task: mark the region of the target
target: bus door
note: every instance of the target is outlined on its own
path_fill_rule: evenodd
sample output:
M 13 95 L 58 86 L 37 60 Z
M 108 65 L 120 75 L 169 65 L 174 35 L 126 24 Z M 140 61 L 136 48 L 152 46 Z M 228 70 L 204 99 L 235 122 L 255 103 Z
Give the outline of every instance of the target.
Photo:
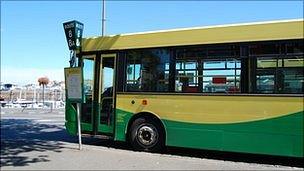
M 101 55 L 100 70 L 99 89 L 99 106 L 100 104 L 99 113 L 99 117 L 98 132 L 102 133 L 111 134 L 113 133 L 115 108 L 115 74 L 116 64 L 115 60 L 116 56 L 115 54 L 103 54 L 105 55 Z
M 83 56 L 82 59 L 82 65 L 81 63 L 83 74 L 83 90 L 85 101 L 81 106 L 81 128 L 83 132 L 93 132 L 93 116 L 94 88 L 94 81 L 95 59 L 95 55 L 91 55 L 89 56 Z

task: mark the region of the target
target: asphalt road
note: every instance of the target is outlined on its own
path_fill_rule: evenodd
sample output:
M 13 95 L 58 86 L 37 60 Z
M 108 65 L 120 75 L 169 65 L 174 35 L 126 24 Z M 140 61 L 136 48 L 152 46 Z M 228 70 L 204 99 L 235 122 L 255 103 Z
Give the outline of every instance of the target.
M 83 138 L 84 145 L 82 151 L 78 151 L 78 145 L 77 138 L 67 134 L 64 128 L 64 110 L 42 110 L 28 109 L 22 112 L 22 109 L 5 109 L 1 108 L 1 170 L 93 170 L 168 170 L 166 169 L 175 170 L 303 170 L 303 164 L 300 160 L 293 158 L 272 157 L 268 156 L 241 154 L 179 148 L 169 148 L 162 154 L 139 152 L 133 152 L 126 143 L 109 141 L 90 138 Z

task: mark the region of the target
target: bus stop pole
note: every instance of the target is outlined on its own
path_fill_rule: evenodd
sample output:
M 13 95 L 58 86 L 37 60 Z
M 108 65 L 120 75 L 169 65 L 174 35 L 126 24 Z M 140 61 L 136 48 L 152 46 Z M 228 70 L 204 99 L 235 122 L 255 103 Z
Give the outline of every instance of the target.
M 76 100 L 77 116 L 77 126 L 78 132 L 79 146 L 79 150 L 82 150 L 81 131 L 81 109 L 81 103 L 83 103 L 83 95 L 82 91 L 83 81 L 83 77 L 81 69 L 81 67 L 79 64 L 79 59 L 77 60 L 76 56 L 77 51 L 81 52 L 81 44 L 83 28 L 83 24 L 75 20 L 67 22 L 63 23 L 65 34 L 70 52 L 70 66 L 69 68 L 65 68 L 66 73 L 64 74 L 68 75 L 68 78 L 66 78 L 66 86 L 67 98 L 67 99 L 70 98 L 74 99 L 70 102 L 74 103 Z M 71 90 L 73 92 L 71 96 L 69 95 Z M 73 71 L 72 74 L 67 71 Z M 77 68 L 77 61 L 79 66 Z
M 78 133 L 79 145 L 79 150 L 82 150 L 82 146 L 81 131 L 80 116 L 80 110 L 81 106 L 80 108 L 80 103 L 77 103 L 77 121 L 78 127 L 77 125 L 78 129 Z
M 77 124 L 78 134 L 79 146 L 79 150 L 82 150 L 82 145 L 81 130 L 81 125 L 80 123 L 81 119 L 80 115 L 81 111 L 80 112 L 81 108 L 80 105 L 82 104 L 78 103 L 80 102 L 76 103 L 77 107 Z M 71 65 L 71 67 L 75 67 L 76 65 L 76 51 L 74 50 L 71 56 L 72 56 Z

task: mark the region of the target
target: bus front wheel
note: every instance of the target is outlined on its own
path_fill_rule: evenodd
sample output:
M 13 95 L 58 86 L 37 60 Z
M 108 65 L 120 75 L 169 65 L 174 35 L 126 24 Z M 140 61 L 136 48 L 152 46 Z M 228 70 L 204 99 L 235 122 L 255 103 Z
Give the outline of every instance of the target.
M 160 123 L 155 120 L 143 117 L 135 120 L 132 124 L 130 128 L 129 140 L 134 149 L 140 151 L 144 151 L 157 152 L 161 150 L 164 146 L 164 134 L 161 126 Z

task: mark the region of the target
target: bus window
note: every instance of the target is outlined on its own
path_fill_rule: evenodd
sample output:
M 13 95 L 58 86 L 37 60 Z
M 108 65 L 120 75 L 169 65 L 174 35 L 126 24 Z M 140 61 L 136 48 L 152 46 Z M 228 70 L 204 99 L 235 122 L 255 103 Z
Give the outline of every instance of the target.
M 273 71 L 269 71 L 271 72 L 261 72 L 257 73 L 256 78 L 256 85 L 257 93 L 274 93 L 275 91 L 275 76 Z
M 241 68 L 241 64 L 240 60 L 234 59 L 228 59 L 224 60 L 204 60 L 203 63 L 203 92 L 210 93 L 236 93 L 240 92 L 240 82 Z
M 304 88 L 304 84 L 303 79 L 304 79 L 303 72 L 304 61 L 302 56 L 290 56 L 287 58 L 277 58 L 271 57 L 267 58 L 263 57 L 257 58 L 256 83 L 256 93 L 280 93 L 284 94 L 293 93 L 303 93 Z
M 281 82 L 282 80 L 282 86 L 280 90 L 279 91 L 283 93 L 303 93 L 304 91 L 304 81 L 303 83 L 304 78 L 303 74 L 303 70 L 299 69 L 290 69 L 288 70 L 283 70 L 282 73 L 282 77 L 283 75 Z
M 152 50 L 131 51 L 127 53 L 127 59 L 126 72 L 127 70 L 126 79 L 126 91 L 144 91 L 163 92 L 169 90 L 169 72 L 168 68 L 169 60 L 169 51 L 164 49 L 155 49 Z
M 83 75 L 84 83 L 83 87 L 84 89 L 84 93 L 87 99 L 85 100 L 87 100 L 91 99 L 93 90 L 93 81 L 94 73 L 93 75 L 94 69 L 94 61 L 90 59 L 84 59 L 83 62 Z
M 198 65 L 197 61 L 193 60 L 185 60 L 179 59 L 176 63 L 176 72 L 175 91 L 178 92 L 185 92 L 192 93 L 199 92 L 198 85 L 199 82 L 198 77 Z

